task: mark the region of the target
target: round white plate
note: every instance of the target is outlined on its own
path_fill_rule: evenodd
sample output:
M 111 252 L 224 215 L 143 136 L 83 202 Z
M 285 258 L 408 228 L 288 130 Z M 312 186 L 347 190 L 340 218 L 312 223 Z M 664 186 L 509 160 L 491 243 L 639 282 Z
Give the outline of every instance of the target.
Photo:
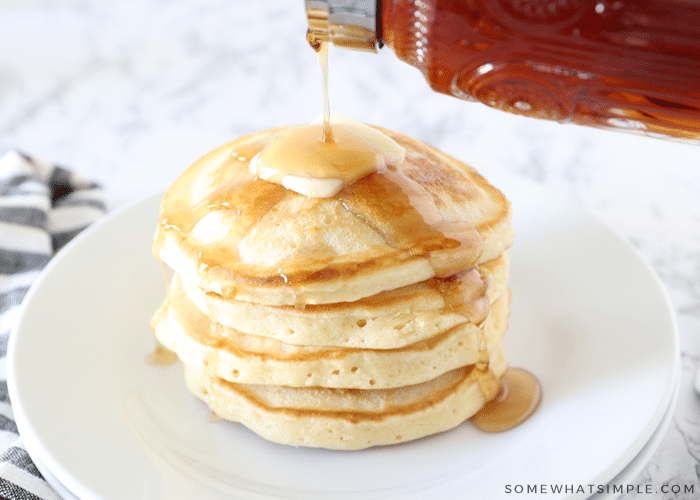
M 518 488 L 536 485 L 606 485 L 643 451 L 673 405 L 679 363 L 677 331 L 669 303 L 654 274 L 627 243 L 598 220 L 572 204 L 525 181 L 496 181 L 515 205 L 516 243 L 511 251 L 513 303 L 510 325 L 505 342 L 511 365 L 531 369 L 543 383 L 544 398 L 536 414 L 522 426 L 501 434 L 483 434 L 467 423 L 451 431 L 403 445 L 353 452 L 293 448 L 269 443 L 236 424 L 210 420 L 208 409 L 185 390 L 180 364 L 155 368 L 144 361 L 155 345 L 148 321 L 166 293 L 161 267 L 150 253 L 160 197 L 156 196 L 109 217 L 71 243 L 52 262 L 24 302 L 21 318 L 13 333 L 8 358 L 9 387 L 17 423 L 28 448 L 67 489 L 82 499 L 264 499 L 463 498 L 467 490 L 472 498 L 511 498 Z M 549 488 L 547 498 L 586 498 L 592 493 L 555 493 Z

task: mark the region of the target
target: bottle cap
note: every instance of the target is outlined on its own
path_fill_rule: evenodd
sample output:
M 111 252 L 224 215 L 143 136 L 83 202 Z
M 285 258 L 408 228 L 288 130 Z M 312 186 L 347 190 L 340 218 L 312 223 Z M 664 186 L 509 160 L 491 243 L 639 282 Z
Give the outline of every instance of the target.
M 306 11 L 309 28 L 308 33 L 309 41 L 313 44 L 313 40 L 320 41 L 329 41 L 339 47 L 375 52 L 377 43 L 376 28 L 376 0 L 305 0 Z

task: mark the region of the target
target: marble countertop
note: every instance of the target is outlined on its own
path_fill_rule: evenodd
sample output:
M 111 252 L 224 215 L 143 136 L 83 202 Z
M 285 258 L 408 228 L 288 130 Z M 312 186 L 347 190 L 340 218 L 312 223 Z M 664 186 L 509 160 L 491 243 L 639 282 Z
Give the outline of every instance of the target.
M 322 113 L 320 81 L 316 56 L 306 43 L 302 0 L 268 0 L 261 2 L 234 0 L 124 0 L 117 2 L 90 0 L 0 0 L 0 154 L 14 148 L 70 167 L 104 184 L 111 210 L 163 189 L 198 156 L 241 134 L 258 129 L 309 121 Z M 694 495 L 700 494 L 700 400 L 692 388 L 700 352 L 700 153 L 699 146 L 521 118 L 431 92 L 418 71 L 397 60 L 387 49 L 376 55 L 332 49 L 330 72 L 331 107 L 333 111 L 408 134 L 431 144 L 489 174 L 508 174 L 529 180 L 573 199 L 628 239 L 659 275 L 677 314 L 682 355 L 682 384 L 677 410 L 661 446 L 634 484 L 659 486 L 663 484 L 694 485 Z M 692 498 L 681 493 L 632 493 L 624 498 Z

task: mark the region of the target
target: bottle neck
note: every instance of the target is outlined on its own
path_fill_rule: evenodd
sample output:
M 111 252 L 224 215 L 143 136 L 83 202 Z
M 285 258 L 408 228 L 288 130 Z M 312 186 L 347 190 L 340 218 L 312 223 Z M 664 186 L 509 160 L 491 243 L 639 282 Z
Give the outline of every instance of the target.
M 320 42 L 331 41 L 335 46 L 357 50 L 376 52 L 379 41 L 377 30 L 377 17 L 379 0 L 305 0 L 306 11 L 309 28 L 309 38 Z

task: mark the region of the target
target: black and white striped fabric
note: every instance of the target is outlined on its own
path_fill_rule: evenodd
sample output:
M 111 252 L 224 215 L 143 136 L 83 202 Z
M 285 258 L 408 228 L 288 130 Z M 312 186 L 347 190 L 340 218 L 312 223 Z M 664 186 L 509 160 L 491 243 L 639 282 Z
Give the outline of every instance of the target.
M 34 280 L 56 252 L 82 230 L 105 213 L 104 193 L 98 185 L 75 175 L 65 168 L 32 158 L 14 150 L 0 157 L 0 499 L 11 500 L 61 499 L 45 481 L 28 455 L 17 430 L 8 393 L 5 361 L 9 336 L 18 315 L 20 304 Z

